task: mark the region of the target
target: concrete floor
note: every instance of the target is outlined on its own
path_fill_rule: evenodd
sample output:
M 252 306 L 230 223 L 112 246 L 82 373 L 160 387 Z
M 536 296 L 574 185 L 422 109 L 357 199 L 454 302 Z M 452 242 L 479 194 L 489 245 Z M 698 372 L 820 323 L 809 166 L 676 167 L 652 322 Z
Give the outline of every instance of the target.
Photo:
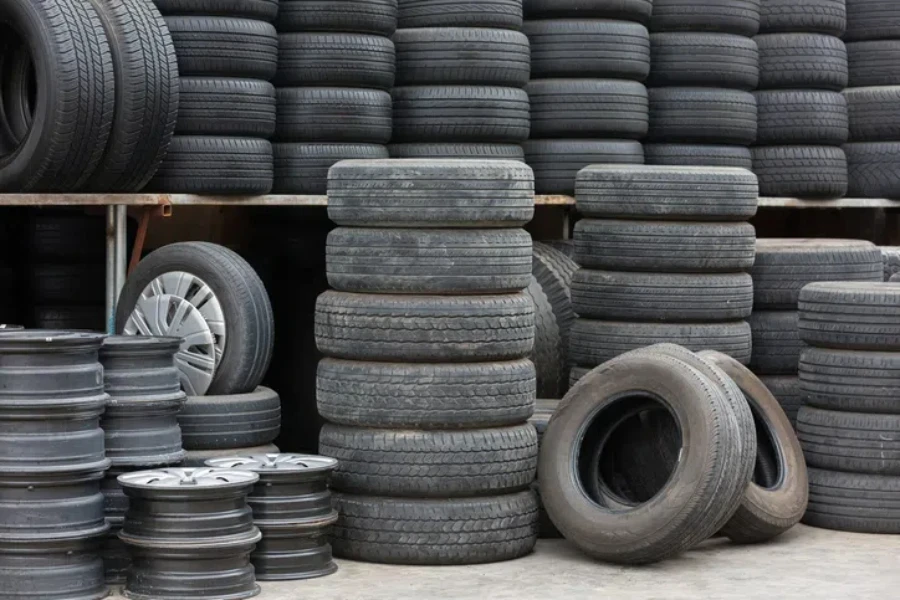
M 261 600 L 654 600 L 804 599 L 811 600 L 900 600 L 900 536 L 880 536 L 849 534 L 798 526 L 771 544 L 747 547 L 736 546 L 723 539 L 712 540 L 688 553 L 654 566 L 622 567 L 598 563 L 582 555 L 565 541 L 540 541 L 535 554 L 512 562 L 466 567 L 404 567 L 339 561 L 340 570 L 332 576 L 301 582 L 262 583 Z

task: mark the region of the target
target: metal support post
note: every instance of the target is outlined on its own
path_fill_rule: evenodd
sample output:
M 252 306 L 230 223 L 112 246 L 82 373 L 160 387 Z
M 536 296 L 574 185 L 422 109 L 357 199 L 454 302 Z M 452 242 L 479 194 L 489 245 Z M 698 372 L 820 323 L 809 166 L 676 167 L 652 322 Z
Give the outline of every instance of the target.
M 115 237 L 116 251 L 115 274 L 115 302 L 117 305 L 119 297 L 124 286 L 127 274 L 128 253 L 127 242 L 127 207 L 123 205 L 117 205 L 115 208 Z
M 105 289 L 105 311 L 107 327 L 107 333 L 114 334 L 115 326 L 115 312 L 117 296 L 116 279 L 116 272 L 117 260 L 116 253 L 117 249 L 116 242 L 116 215 L 114 206 L 106 206 L 106 266 Z

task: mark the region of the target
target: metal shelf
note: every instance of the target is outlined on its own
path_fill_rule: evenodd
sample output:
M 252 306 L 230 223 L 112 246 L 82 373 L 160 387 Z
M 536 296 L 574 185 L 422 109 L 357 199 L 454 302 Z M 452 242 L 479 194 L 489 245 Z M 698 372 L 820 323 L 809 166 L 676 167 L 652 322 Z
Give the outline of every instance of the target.
M 319 207 L 327 206 L 327 195 L 272 195 L 243 197 L 221 196 L 207 196 L 184 194 L 158 194 L 138 193 L 136 194 L 0 194 L 0 206 L 134 206 L 220 206 Z M 574 198 L 567 196 L 535 196 L 536 205 L 546 205 L 565 206 L 574 205 Z

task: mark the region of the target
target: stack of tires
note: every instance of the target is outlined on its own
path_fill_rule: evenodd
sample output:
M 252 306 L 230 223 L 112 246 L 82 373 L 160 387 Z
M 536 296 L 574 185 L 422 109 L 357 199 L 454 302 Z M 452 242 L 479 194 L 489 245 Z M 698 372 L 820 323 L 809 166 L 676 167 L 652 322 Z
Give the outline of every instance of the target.
M 525 0 L 525 32 L 530 40 L 532 56 L 531 80 L 527 88 L 531 104 L 531 139 L 524 145 L 526 161 L 534 169 L 536 193 L 573 195 L 577 172 L 588 165 L 606 163 L 643 164 L 643 150 L 640 140 L 647 134 L 648 122 L 647 90 L 643 83 L 650 70 L 650 45 L 647 25 L 651 10 L 651 0 L 564 2 L 544 0 Z
M 760 54 L 760 85 L 756 95 L 759 113 L 758 145 L 753 149 L 753 167 L 759 178 L 761 195 L 808 198 L 839 198 L 847 193 L 847 162 L 842 146 L 848 139 L 847 102 L 840 93 L 847 84 L 847 50 L 840 38 L 846 26 L 845 0 L 762 0 L 762 19 L 760 34 L 756 38 Z
M 849 177 L 849 196 L 854 197 L 899 199 L 900 195 L 900 122 L 897 117 L 900 104 L 900 3 L 883 0 L 847 0 L 847 28 L 845 36 L 849 61 L 849 88 L 843 92 L 849 106 L 850 128 L 850 143 L 844 146 L 848 163 Z
M 651 71 L 648 81 L 650 108 L 650 126 L 645 151 L 647 165 L 691 165 L 751 168 L 752 162 L 749 146 L 755 142 L 757 133 L 757 106 L 752 93 L 760 78 L 759 54 L 753 36 L 758 32 L 760 17 L 759 0 L 654 0 L 651 24 Z
M 751 368 L 779 401 L 793 424 L 801 404 L 798 375 L 798 366 L 804 345 L 800 338 L 798 327 L 799 316 L 798 305 L 801 289 L 809 283 L 831 281 L 881 281 L 882 264 L 879 249 L 867 241 L 822 239 L 759 239 L 756 246 L 756 261 L 751 271 L 754 287 L 754 310 L 749 320 L 753 338 Z
M 519 30 L 522 24 L 521 0 L 487 0 L 482 2 L 433 0 L 399 0 L 400 27 L 393 37 L 397 50 L 397 79 L 393 94 L 394 130 L 390 156 L 406 158 L 476 158 L 522 160 L 521 144 L 529 137 L 529 96 L 523 89 L 529 80 L 530 58 L 528 39 Z
M 153 191 L 185 193 L 234 195 L 266 194 L 272 189 L 273 169 L 272 145 L 268 140 L 275 130 L 275 92 L 270 80 L 275 76 L 278 53 L 278 39 L 272 22 L 278 11 L 278 0 L 154 0 L 163 15 L 172 36 L 180 75 L 180 104 L 175 132 L 166 157 L 149 186 Z
M 633 166 L 599 166 L 585 167 L 578 175 L 576 195 L 577 208 L 585 217 L 575 227 L 576 261 L 582 268 L 572 280 L 572 305 L 578 317 L 570 334 L 569 358 L 575 366 L 571 377 L 578 380 L 585 372 L 625 352 L 656 343 L 675 343 L 693 350 L 715 349 L 747 364 L 751 354 L 751 330 L 745 319 L 752 313 L 753 282 L 746 272 L 754 263 L 755 230 L 747 221 L 757 211 L 757 185 L 755 175 L 744 169 L 715 167 Z
M 804 522 L 817 527 L 868 533 L 900 534 L 900 366 L 900 283 L 831 282 L 808 285 L 800 292 L 800 337 L 812 347 L 804 350 L 800 362 L 800 385 L 804 405 L 797 416 L 797 431 L 809 469 L 810 499 Z
M 328 421 L 320 434 L 320 453 L 340 461 L 331 481 L 339 517 L 332 540 L 335 555 L 359 560 L 406 564 L 468 564 L 511 559 L 531 552 L 537 533 L 537 500 L 529 488 L 535 477 L 538 435 L 527 421 L 535 407 L 535 370 L 527 357 L 534 342 L 534 306 L 523 292 L 531 278 L 531 237 L 521 228 L 533 215 L 533 172 L 517 161 L 415 160 L 345 161 L 332 168 L 329 177 L 329 216 L 340 225 L 328 239 L 327 271 L 332 290 L 319 296 L 316 318 L 317 343 L 327 358 L 319 363 L 317 399 L 320 413 Z
M 394 83 L 395 49 L 390 38 L 397 26 L 397 0 L 282 0 L 276 25 L 279 36 L 279 54 L 278 71 L 275 81 L 277 88 L 277 129 L 275 146 L 275 193 L 325 195 L 328 169 L 342 159 L 387 158 L 386 145 L 392 134 L 392 104 L 389 92 Z

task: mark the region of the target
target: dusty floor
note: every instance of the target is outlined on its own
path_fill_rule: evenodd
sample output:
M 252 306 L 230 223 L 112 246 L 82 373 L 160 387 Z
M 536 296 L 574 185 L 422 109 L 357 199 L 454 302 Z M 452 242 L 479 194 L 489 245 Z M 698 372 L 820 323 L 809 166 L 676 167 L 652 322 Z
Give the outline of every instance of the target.
M 728 600 L 732 599 L 885 600 L 900 599 L 900 536 L 876 536 L 848 534 L 799 526 L 772 544 L 749 547 L 736 546 L 724 540 L 713 540 L 678 558 L 650 567 L 618 567 L 595 562 L 583 556 L 565 541 L 541 541 L 535 553 L 523 559 L 499 564 L 463 567 L 402 567 L 339 561 L 340 571 L 330 577 L 300 582 L 263 583 L 259 600 L 633 600 Z

